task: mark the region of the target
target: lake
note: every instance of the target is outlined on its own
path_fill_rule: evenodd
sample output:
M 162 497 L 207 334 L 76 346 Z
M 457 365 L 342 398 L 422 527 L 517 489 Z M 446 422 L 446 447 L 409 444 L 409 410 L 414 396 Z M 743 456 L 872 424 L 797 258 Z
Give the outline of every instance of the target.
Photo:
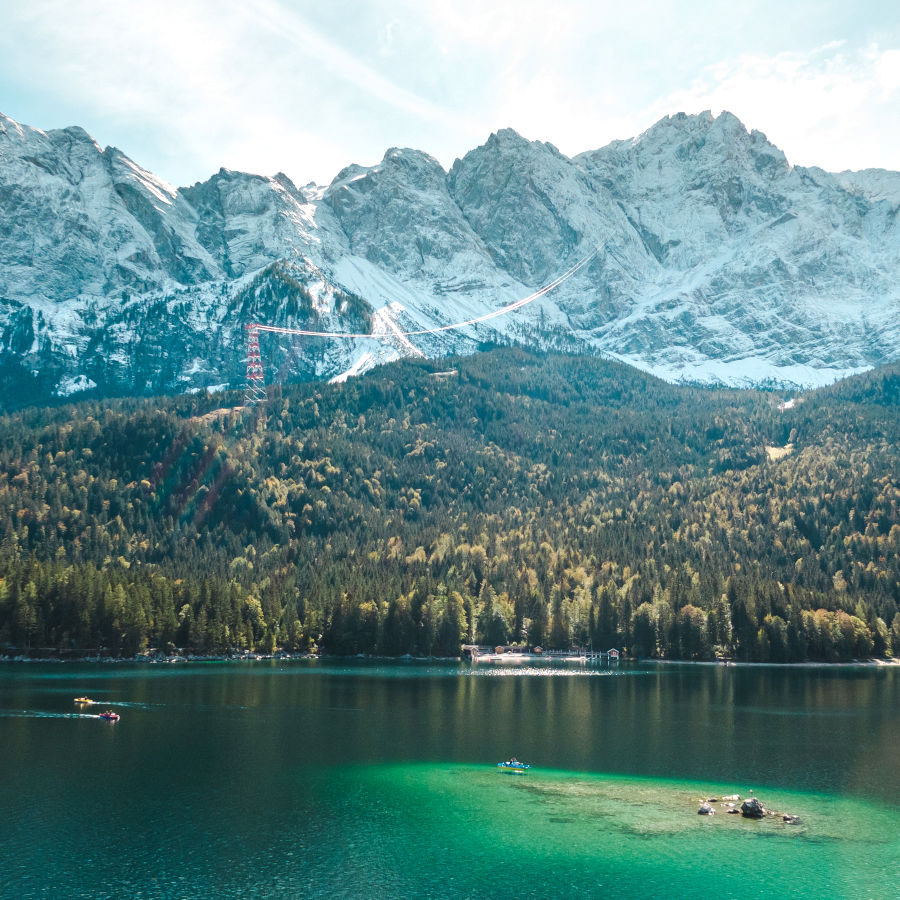
M 638 664 L 616 667 L 306 660 L 167 664 L 0 664 L 0 896 L 5 897 L 657 897 L 898 897 L 900 867 L 900 668 L 797 668 Z M 779 814 L 758 822 L 727 813 L 721 797 L 752 792 L 769 810 L 800 815 L 800 824 L 786 825 Z M 502 772 L 495 764 L 514 755 L 534 766 L 525 776 Z M 95 718 L 108 705 L 122 715 L 115 724 Z M 715 816 L 698 816 L 700 801 L 714 797 Z M 72 703 L 84 693 L 99 702 L 87 708 Z

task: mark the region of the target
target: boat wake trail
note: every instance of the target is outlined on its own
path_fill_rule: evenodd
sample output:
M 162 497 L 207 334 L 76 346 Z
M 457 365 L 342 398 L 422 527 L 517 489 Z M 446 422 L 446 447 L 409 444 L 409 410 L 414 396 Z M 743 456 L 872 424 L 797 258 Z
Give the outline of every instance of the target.
M 94 719 L 98 718 L 98 714 L 86 713 L 69 713 L 42 711 L 25 710 L 0 710 L 0 718 L 51 718 L 74 719 Z
M 154 707 L 158 707 L 165 704 L 154 704 L 143 702 L 136 702 L 109 700 L 101 700 L 99 701 L 95 701 L 95 705 L 105 705 L 119 708 L 150 709 Z

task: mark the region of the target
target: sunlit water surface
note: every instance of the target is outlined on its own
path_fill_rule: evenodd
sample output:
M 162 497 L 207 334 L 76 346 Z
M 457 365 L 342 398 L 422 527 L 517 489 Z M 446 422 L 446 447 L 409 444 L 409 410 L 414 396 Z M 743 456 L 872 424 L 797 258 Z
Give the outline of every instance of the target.
M 612 668 L 407 663 L 260 662 L 255 663 L 0 665 L 0 897 L 689 897 L 900 897 L 900 672 L 896 669 L 798 669 L 667 665 Z M 800 824 L 786 826 L 780 815 L 756 822 L 727 814 L 720 800 L 712 818 L 696 814 L 702 799 L 752 791 L 773 811 L 800 815 Z M 534 765 L 523 777 L 495 769 L 512 754 Z M 121 713 L 117 724 L 95 718 L 107 706 Z M 86 708 L 72 701 L 83 694 L 99 702 Z

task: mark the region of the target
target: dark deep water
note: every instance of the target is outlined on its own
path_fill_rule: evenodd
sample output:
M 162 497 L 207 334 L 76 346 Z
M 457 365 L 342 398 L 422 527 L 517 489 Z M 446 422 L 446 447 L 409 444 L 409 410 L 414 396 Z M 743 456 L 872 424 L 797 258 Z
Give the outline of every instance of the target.
M 607 670 L 581 666 L 522 668 L 491 665 L 309 661 L 256 663 L 0 665 L 0 897 L 433 897 L 685 896 L 898 897 L 900 872 L 900 668 L 787 668 L 650 665 Z M 786 827 L 779 816 L 758 823 L 730 815 L 697 816 L 699 799 L 752 790 L 773 810 L 801 814 L 802 824 Z M 535 766 L 525 777 L 503 774 L 493 764 L 514 754 Z M 118 724 L 94 718 L 107 705 L 122 714 Z M 72 701 L 83 693 L 100 702 L 84 709 Z

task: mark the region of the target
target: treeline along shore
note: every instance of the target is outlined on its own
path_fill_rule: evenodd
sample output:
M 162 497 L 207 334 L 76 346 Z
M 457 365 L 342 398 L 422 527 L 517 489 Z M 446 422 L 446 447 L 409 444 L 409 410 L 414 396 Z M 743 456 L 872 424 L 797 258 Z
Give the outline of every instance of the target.
M 91 401 L 0 416 L 0 654 L 43 648 L 133 656 L 151 647 L 200 654 L 254 652 L 456 656 L 463 644 L 620 647 L 633 656 L 701 660 L 720 656 L 749 661 L 831 661 L 900 656 L 900 366 L 888 366 L 791 400 L 785 394 L 673 386 L 611 361 L 504 348 L 450 361 L 404 361 L 338 385 L 304 384 L 271 389 L 271 401 L 253 409 L 236 408 L 237 395 Z

